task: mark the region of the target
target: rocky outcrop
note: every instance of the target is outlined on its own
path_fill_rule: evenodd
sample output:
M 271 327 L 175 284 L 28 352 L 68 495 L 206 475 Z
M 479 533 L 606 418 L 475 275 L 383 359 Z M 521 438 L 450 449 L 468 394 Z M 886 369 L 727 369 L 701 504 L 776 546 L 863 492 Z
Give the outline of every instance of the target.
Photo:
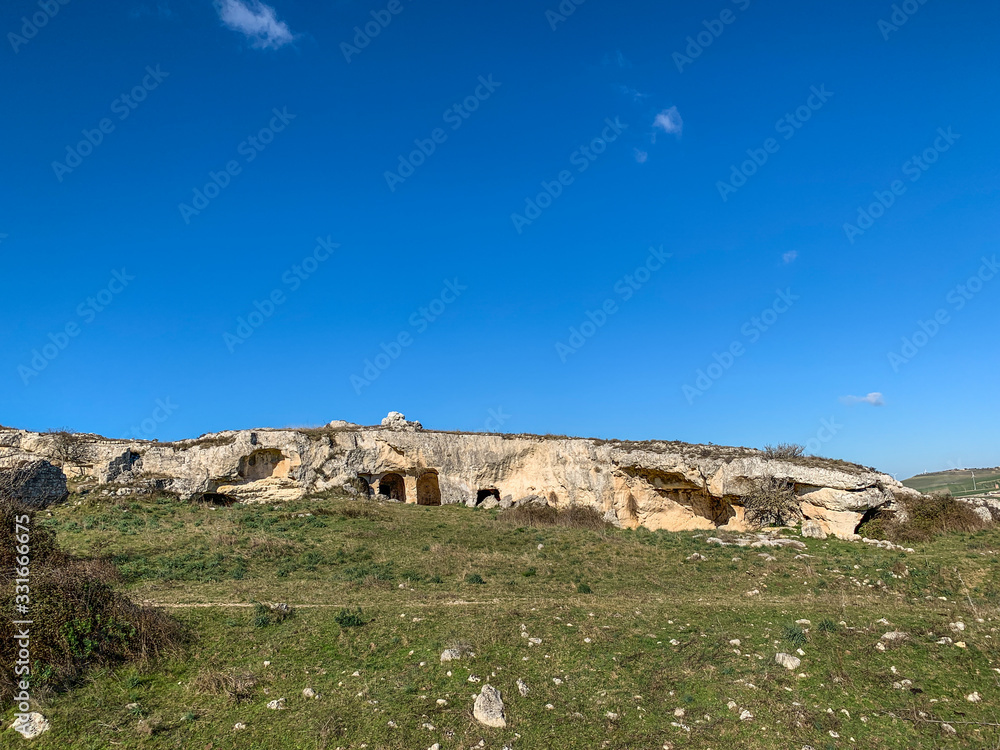
M 5 453 L 0 452 L 0 499 L 16 499 L 33 508 L 44 508 L 64 500 L 68 495 L 67 479 L 62 470 L 48 461 L 40 458 L 33 454 L 9 451 Z
M 427 430 L 393 412 L 377 427 L 364 427 L 339 421 L 318 429 L 230 431 L 172 443 L 114 440 L 92 435 L 75 435 L 82 460 L 73 470 L 95 483 L 168 490 L 189 498 L 251 502 L 278 502 L 332 489 L 358 494 L 379 494 L 390 500 L 428 505 L 459 504 L 506 507 L 519 501 L 544 503 L 558 507 L 580 504 L 595 507 L 611 522 L 621 526 L 671 530 L 745 529 L 743 495 L 764 476 L 774 476 L 793 487 L 810 534 L 851 537 L 867 512 L 917 494 L 887 475 L 855 464 L 808 457 L 768 460 L 759 450 L 655 441 L 638 443 L 548 436 L 452 433 Z M 0 429 L 0 447 L 45 460 L 57 449 L 49 435 Z

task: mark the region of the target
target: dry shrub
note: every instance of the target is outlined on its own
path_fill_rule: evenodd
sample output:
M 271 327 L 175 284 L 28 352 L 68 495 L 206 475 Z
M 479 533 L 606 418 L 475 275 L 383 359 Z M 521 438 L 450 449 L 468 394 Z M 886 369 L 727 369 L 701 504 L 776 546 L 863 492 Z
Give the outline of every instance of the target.
M 192 689 L 201 694 L 214 695 L 226 695 L 236 704 L 250 701 L 254 696 L 254 691 L 258 683 L 258 678 L 252 672 L 232 670 L 224 672 L 219 670 L 209 669 L 201 672 L 195 677 L 191 684 Z
M 17 682 L 26 677 L 14 674 L 19 646 L 15 639 L 14 619 L 30 619 L 31 673 L 29 679 L 33 692 L 45 688 L 65 688 L 75 683 L 86 669 L 97 666 L 108 666 L 151 657 L 185 640 L 179 624 L 159 611 L 139 606 L 113 588 L 119 580 L 117 570 L 105 561 L 79 559 L 59 549 L 52 530 L 36 523 L 32 511 L 17 500 L 0 499 L 0 558 L 5 584 L 0 594 L 0 611 L 15 614 L 18 546 L 15 523 L 29 515 L 30 541 L 30 601 L 27 612 L 20 617 L 5 616 L 0 621 L 0 699 L 7 702 L 14 693 Z
M 530 503 L 508 508 L 499 514 L 498 519 L 507 524 L 517 527 L 559 526 L 570 528 L 580 528 L 594 530 L 604 530 L 610 526 L 600 511 L 593 507 L 573 504 L 561 510 L 547 505 Z
M 360 502 L 347 505 L 339 509 L 339 514 L 346 519 L 383 520 L 384 514 L 380 508 L 371 501 L 362 501 Z
M 742 498 L 746 512 L 746 519 L 749 524 L 758 527 L 773 525 L 786 525 L 799 517 L 799 507 L 793 485 L 786 480 L 780 480 L 768 474 L 754 481 L 750 490 Z
M 763 450 L 764 458 L 769 459 L 785 459 L 802 457 L 805 451 L 804 447 L 798 444 L 780 443 L 776 445 L 765 445 Z
M 969 533 L 981 530 L 989 525 L 975 513 L 972 507 L 955 499 L 949 492 L 936 492 L 918 499 L 904 499 L 900 501 L 902 514 L 882 512 L 876 514 L 859 528 L 859 535 L 887 539 L 896 543 L 909 543 L 926 542 L 941 534 L 952 533 Z
M 300 547 L 293 542 L 274 537 L 264 536 L 251 536 L 247 543 L 253 557 L 269 561 L 287 558 L 298 553 Z

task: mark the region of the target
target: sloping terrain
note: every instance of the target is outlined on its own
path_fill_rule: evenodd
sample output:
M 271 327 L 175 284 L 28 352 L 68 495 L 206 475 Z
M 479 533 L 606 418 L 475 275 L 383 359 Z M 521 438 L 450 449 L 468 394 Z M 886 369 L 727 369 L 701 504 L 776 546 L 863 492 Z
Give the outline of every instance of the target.
M 96 671 L 72 691 L 38 696 L 53 729 L 30 744 L 38 749 L 175 748 L 351 748 L 583 748 L 987 748 L 1000 744 L 996 706 L 1000 696 L 1000 531 L 943 536 L 908 553 L 836 540 L 801 539 L 802 547 L 737 547 L 709 542 L 712 532 L 531 525 L 529 517 L 461 506 L 423 507 L 325 493 L 283 503 L 217 506 L 165 496 L 109 497 L 95 491 L 38 514 L 72 553 L 110 558 L 134 598 L 159 603 L 180 620 L 196 639 L 174 656 L 114 671 Z M 487 682 L 501 691 L 507 727 L 485 728 L 472 717 L 473 699 Z M 472 653 L 443 664 L 439 656 L 449 647 Z M 779 652 L 801 661 L 790 670 L 775 661 Z M 289 603 L 288 616 L 254 602 Z M 7 730 L 4 747 L 23 743 Z M 268 710 L 267 703 L 281 699 L 285 710 Z

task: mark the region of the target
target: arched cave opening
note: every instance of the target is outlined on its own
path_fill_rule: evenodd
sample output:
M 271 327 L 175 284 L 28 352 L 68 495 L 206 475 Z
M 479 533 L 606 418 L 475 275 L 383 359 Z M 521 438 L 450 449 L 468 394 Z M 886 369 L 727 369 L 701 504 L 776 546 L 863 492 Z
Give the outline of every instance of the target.
M 378 494 L 396 502 L 406 502 L 406 497 L 405 484 L 402 476 L 396 473 L 390 473 L 385 475 L 379 480 L 378 487 Z

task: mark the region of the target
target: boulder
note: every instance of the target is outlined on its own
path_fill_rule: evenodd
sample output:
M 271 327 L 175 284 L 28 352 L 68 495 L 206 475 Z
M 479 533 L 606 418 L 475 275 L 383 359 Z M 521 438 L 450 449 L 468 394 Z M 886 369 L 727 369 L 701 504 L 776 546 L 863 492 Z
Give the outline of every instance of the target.
M 474 718 L 483 725 L 496 728 L 507 727 L 504 715 L 504 705 L 500 691 L 489 684 L 484 684 L 479 695 L 475 701 L 473 711 Z
M 819 539 L 823 540 L 827 538 L 827 534 L 819 522 L 811 519 L 803 520 L 800 531 L 802 537 Z
M 401 412 L 391 411 L 381 422 L 381 427 L 393 430 L 414 431 L 423 429 L 420 422 L 406 420 L 405 416 Z
M 62 470 L 48 461 L 23 455 L 0 459 L 0 498 L 7 498 L 17 500 L 32 508 L 44 508 L 64 500 L 68 495 L 67 479 Z
M 10 728 L 22 735 L 23 739 L 34 739 L 50 729 L 51 726 L 47 719 L 40 713 L 36 712 L 32 712 L 25 715 L 19 715 Z

